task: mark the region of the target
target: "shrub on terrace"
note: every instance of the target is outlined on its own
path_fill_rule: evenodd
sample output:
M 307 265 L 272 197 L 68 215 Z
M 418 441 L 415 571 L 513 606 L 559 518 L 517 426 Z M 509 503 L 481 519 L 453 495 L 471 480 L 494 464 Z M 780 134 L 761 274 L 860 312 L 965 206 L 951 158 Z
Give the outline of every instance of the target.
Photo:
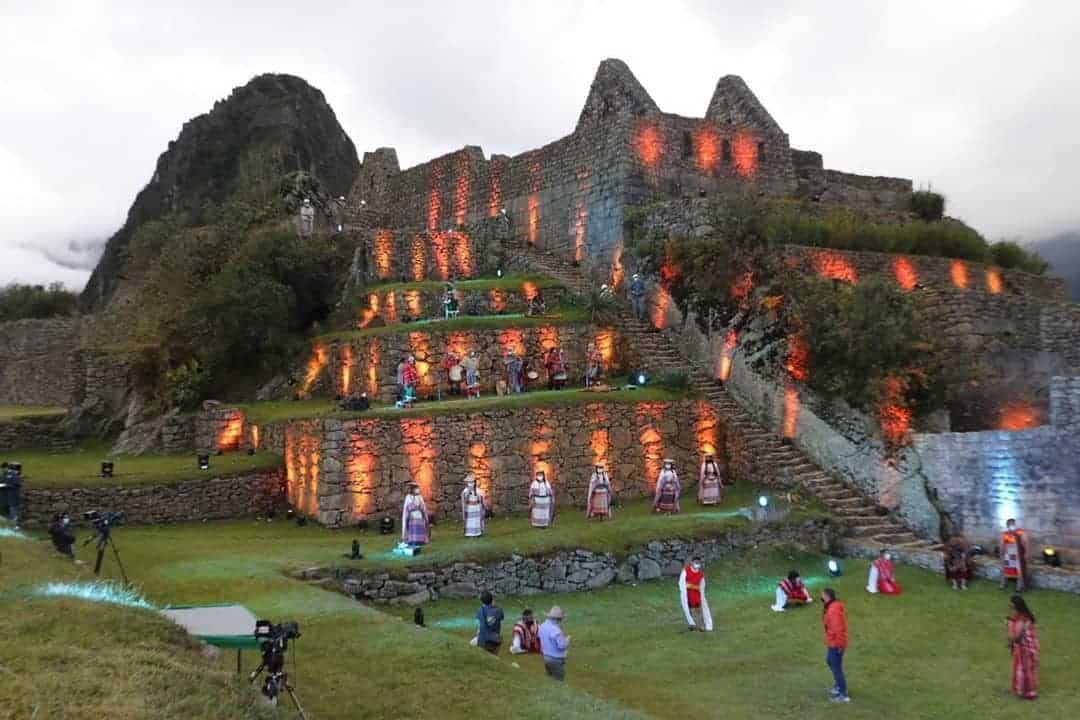
M 70 316 L 76 313 L 78 297 L 76 293 L 66 290 L 62 283 L 52 283 L 47 286 L 18 284 L 12 283 L 0 289 L 0 322 L 15 320 L 44 318 L 58 316 Z

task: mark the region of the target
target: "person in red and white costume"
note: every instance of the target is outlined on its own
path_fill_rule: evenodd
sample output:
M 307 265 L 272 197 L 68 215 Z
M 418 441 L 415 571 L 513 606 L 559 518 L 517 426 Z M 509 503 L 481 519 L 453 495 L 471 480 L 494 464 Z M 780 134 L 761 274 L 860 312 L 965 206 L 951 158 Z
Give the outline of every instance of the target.
M 713 629 L 713 623 L 706 596 L 706 584 L 702 566 L 700 559 L 695 557 L 682 569 L 678 583 L 682 608 L 690 631 L 701 629 L 710 633 Z M 697 622 L 701 624 L 700 629 Z
M 889 595 L 900 594 L 901 590 L 896 580 L 893 562 L 891 553 L 886 549 L 881 549 L 878 558 L 874 560 L 870 567 L 867 587 L 867 591 L 873 594 L 881 593 Z
M 793 569 L 788 574 L 777 586 L 775 597 L 775 603 L 770 608 L 775 612 L 782 612 L 788 607 L 798 606 L 810 604 L 813 600 L 801 579 L 798 571 Z

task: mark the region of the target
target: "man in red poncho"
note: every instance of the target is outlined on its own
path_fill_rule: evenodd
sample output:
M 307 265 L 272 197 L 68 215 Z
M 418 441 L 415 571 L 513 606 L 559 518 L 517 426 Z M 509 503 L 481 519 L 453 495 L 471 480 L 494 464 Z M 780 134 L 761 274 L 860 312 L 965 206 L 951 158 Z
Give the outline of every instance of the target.
M 867 591 L 874 594 L 898 595 L 901 591 L 900 587 L 896 581 L 894 567 L 891 554 L 887 549 L 881 549 L 878 558 L 874 560 L 870 567 L 868 580 Z

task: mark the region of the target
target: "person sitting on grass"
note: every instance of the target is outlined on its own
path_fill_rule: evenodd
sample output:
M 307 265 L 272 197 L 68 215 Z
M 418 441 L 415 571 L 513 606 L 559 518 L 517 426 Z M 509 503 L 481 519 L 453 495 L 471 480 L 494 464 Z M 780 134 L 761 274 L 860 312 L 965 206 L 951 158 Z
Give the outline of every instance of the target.
M 74 559 L 74 555 L 73 546 L 75 542 L 75 534 L 70 526 L 70 516 L 65 511 L 54 515 L 53 521 L 50 525 L 48 531 L 51 540 L 56 550 L 69 558 Z
M 812 599 L 805 585 L 800 578 L 798 571 L 793 569 L 788 574 L 777 586 L 775 597 L 775 603 L 770 608 L 775 612 L 783 612 L 786 608 L 807 605 L 812 603 Z
M 866 590 L 873 594 L 899 595 L 901 591 L 900 587 L 896 581 L 891 553 L 886 549 L 881 549 L 878 558 L 874 560 L 870 567 Z
M 491 592 L 485 590 L 480 594 L 481 604 L 476 616 L 478 629 L 477 636 L 477 645 L 493 655 L 498 655 L 501 645 L 501 624 L 504 617 L 502 609 L 494 605 L 493 596 Z
M 539 654 L 541 650 L 538 632 L 539 627 L 535 620 L 531 609 L 526 608 L 522 613 L 521 619 L 513 626 L 512 635 L 512 642 L 510 652 L 514 654 Z

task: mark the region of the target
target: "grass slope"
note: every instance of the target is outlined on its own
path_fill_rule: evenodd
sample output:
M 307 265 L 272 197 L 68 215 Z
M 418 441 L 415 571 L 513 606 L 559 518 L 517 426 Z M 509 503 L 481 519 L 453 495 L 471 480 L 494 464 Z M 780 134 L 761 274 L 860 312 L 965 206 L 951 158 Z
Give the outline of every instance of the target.
M 56 420 L 65 415 L 67 411 L 64 407 L 42 406 L 0 405 L 0 423 L 14 421 Z

